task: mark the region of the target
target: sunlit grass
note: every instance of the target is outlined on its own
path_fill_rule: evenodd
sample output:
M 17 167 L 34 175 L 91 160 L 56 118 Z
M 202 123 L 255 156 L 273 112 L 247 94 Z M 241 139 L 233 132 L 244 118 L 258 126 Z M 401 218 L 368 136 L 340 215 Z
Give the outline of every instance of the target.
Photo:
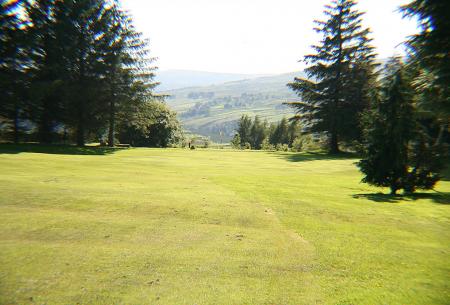
M 359 183 L 361 177 L 351 158 L 330 158 L 321 154 L 299 155 L 295 154 L 223 150 L 133 149 L 100 151 L 90 148 L 81 151 L 75 148 L 49 148 L 0 146 L 0 304 L 328 304 L 447 304 L 450 297 L 450 207 L 449 203 L 450 181 L 441 181 L 436 189 L 441 193 L 432 192 L 409 198 L 395 198 L 377 194 L 381 190 Z

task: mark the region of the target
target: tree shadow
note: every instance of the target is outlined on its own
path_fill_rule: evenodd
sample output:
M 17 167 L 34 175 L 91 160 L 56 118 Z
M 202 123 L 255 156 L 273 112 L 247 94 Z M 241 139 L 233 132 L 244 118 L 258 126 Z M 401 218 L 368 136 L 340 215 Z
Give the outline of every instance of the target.
M 66 155 L 106 155 L 114 153 L 120 150 L 127 149 L 125 148 L 116 148 L 100 146 L 90 146 L 80 147 L 69 145 L 47 145 L 32 143 L 16 144 L 12 144 L 2 143 L 0 146 L 0 154 L 8 154 L 31 153 L 55 154 Z
M 322 152 L 310 152 L 300 153 L 278 152 L 269 152 L 267 153 L 282 159 L 286 160 L 290 162 L 303 162 L 307 161 L 326 160 L 338 160 L 351 159 L 355 159 L 359 157 L 356 153 L 352 153 L 344 152 L 336 154 L 330 154 Z
M 392 203 L 397 203 L 401 201 L 415 201 L 421 199 L 431 199 L 431 201 L 435 203 L 449 205 L 450 203 L 450 192 L 441 192 L 435 191 L 432 193 L 416 193 L 409 195 L 395 195 L 380 193 L 376 193 L 356 194 L 352 195 L 353 198 L 358 199 L 362 198 L 377 202 Z

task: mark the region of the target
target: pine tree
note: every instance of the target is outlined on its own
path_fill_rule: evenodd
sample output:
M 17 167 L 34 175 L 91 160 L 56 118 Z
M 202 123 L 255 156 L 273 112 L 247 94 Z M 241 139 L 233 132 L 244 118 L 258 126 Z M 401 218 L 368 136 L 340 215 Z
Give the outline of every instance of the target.
M 27 1 L 25 7 L 28 19 L 29 27 L 25 34 L 28 42 L 28 53 L 31 64 L 27 72 L 30 83 L 30 88 L 28 92 L 30 102 L 30 115 L 29 119 L 35 122 L 38 127 L 39 140 L 45 143 L 49 143 L 53 141 L 53 132 L 57 123 L 61 121 L 62 107 L 63 109 L 61 94 L 61 74 L 65 64 L 61 60 L 61 49 L 56 36 L 55 4 L 55 0 L 37 0 L 35 1 Z
M 0 5 L 0 86 L 2 93 L 2 101 L 0 104 L 0 118 L 5 122 L 12 125 L 14 142 L 17 143 L 19 139 L 19 126 L 20 114 L 24 111 L 23 99 L 25 87 L 25 78 L 24 67 L 26 59 L 25 50 L 25 42 L 22 33 L 25 26 L 18 16 L 18 11 L 20 8 L 20 1 L 11 1 L 1 0 Z
M 260 117 L 256 115 L 253 121 L 253 123 L 250 131 L 250 135 L 251 141 L 250 143 L 253 149 L 261 149 L 261 145 L 266 135 L 265 125 L 264 124 L 259 118 Z
M 421 29 L 420 33 L 411 37 L 407 44 L 411 50 L 410 63 L 411 68 L 415 71 L 415 78 L 413 84 L 416 90 L 418 106 L 423 110 L 428 119 L 433 119 L 440 125 L 440 129 L 435 141 L 436 145 L 440 145 L 443 141 L 443 137 L 450 123 L 450 21 L 449 17 L 450 9 L 450 3 L 447 1 L 423 0 L 415 0 L 401 8 L 405 16 L 410 17 L 414 16 L 418 18 Z
M 241 141 L 241 146 L 244 147 L 246 143 L 250 143 L 251 145 L 251 133 L 252 119 L 247 115 L 242 115 L 238 123 L 238 127 L 237 131 L 240 137 Z
M 157 68 L 151 65 L 155 59 L 148 56 L 149 52 L 147 48 L 147 44 L 142 38 L 142 34 L 135 30 L 130 17 L 116 6 L 113 11 L 113 23 L 111 27 L 113 31 L 110 39 L 112 43 L 107 44 L 105 52 L 108 56 L 106 61 L 108 64 L 108 72 L 106 78 L 106 84 L 110 91 L 108 118 L 109 123 L 108 134 L 108 142 L 110 146 L 114 146 L 114 139 L 116 120 L 127 120 L 127 113 L 137 111 L 140 103 L 157 98 L 152 91 L 157 85 L 153 80 L 155 75 L 153 71 Z M 136 87 L 142 88 L 136 91 Z
M 349 0 L 334 0 L 331 5 L 326 5 L 324 14 L 329 17 L 327 21 L 315 21 L 317 25 L 316 31 L 323 34 L 323 38 L 319 44 L 314 46 L 315 54 L 305 56 L 304 61 L 310 65 L 305 71 L 309 79 L 296 78 L 293 83 L 287 84 L 301 96 L 302 102 L 288 103 L 296 109 L 301 118 L 304 122 L 304 126 L 312 132 L 326 132 L 329 137 L 329 149 L 331 153 L 339 153 L 339 143 L 341 139 L 348 140 L 354 140 L 360 136 L 359 115 L 368 107 L 369 101 L 367 94 L 374 77 L 373 71 L 375 66 L 373 48 L 370 44 L 369 29 L 363 28 L 361 18 L 363 14 L 355 9 L 355 1 Z
M 439 173 L 443 165 L 442 151 L 437 147 L 430 144 L 418 121 L 417 112 L 413 103 L 413 92 L 404 68 L 398 59 L 390 62 L 386 68 L 386 77 L 374 109 L 368 114 L 366 155 L 357 165 L 365 176 L 362 181 L 373 185 L 389 187 L 393 195 L 400 189 L 404 189 L 406 193 L 413 193 L 417 188 L 424 189 L 431 189 L 439 179 Z
M 276 123 L 275 127 L 272 132 L 269 139 L 270 144 L 274 145 L 281 144 L 289 144 L 289 128 L 287 119 L 284 116 L 281 121 L 277 124 Z

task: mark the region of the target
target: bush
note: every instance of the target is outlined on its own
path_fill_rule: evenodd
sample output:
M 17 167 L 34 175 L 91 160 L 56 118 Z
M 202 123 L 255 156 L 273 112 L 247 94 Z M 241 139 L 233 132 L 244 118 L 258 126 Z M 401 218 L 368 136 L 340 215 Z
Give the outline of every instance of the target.
M 236 149 L 241 149 L 241 144 L 240 146 L 241 140 L 241 139 L 238 133 L 236 134 L 235 134 L 231 142 L 231 146 Z
M 190 148 L 192 150 L 196 149 L 194 145 L 191 145 Z
M 270 143 L 268 138 L 265 138 L 262 143 L 261 145 L 261 149 L 264 150 L 272 151 L 275 150 L 275 146 L 271 144 Z
M 292 151 L 297 152 L 301 152 L 303 147 L 303 143 L 302 138 L 298 137 L 296 137 L 293 142 L 292 145 Z
M 276 150 L 279 151 L 285 151 L 285 152 L 289 151 L 289 146 L 287 144 L 283 144 L 279 143 L 276 146 Z
M 248 142 L 247 141 L 244 145 L 244 149 L 252 150 L 250 149 L 252 148 L 250 143 Z

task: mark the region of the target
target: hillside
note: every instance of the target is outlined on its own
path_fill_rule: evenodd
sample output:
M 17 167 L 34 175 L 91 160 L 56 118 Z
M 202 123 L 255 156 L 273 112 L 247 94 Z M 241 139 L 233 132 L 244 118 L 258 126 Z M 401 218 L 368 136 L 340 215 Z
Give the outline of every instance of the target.
M 183 88 L 162 92 L 170 95 L 167 102 L 171 108 L 177 111 L 185 129 L 207 136 L 216 141 L 229 141 L 233 135 L 237 120 L 242 114 L 257 115 L 269 121 L 278 121 L 284 116 L 290 116 L 295 112 L 281 103 L 296 100 L 296 95 L 285 85 L 296 77 L 301 75 L 300 71 L 272 76 L 268 76 L 229 82 L 215 85 Z
M 161 82 L 156 91 L 164 91 L 196 86 L 207 86 L 227 82 L 254 78 L 264 76 L 264 75 L 245 74 L 229 73 L 221 73 L 201 71 L 183 70 L 165 70 L 157 73 L 156 77 L 156 81 Z

